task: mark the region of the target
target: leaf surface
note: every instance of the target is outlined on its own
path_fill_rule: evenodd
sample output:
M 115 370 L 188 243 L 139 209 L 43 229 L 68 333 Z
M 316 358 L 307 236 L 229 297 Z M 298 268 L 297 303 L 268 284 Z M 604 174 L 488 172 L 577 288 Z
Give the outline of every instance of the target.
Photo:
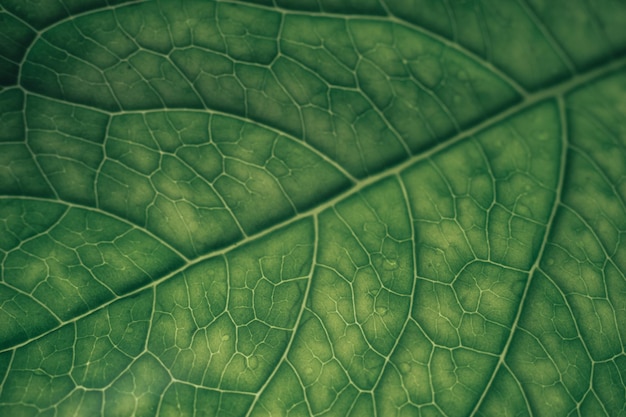
M 0 1 L 0 321 L 0 414 L 13 416 L 118 415 L 288 416 L 626 416 L 626 135 L 625 6 L 619 1 L 449 1 L 173 1 Z

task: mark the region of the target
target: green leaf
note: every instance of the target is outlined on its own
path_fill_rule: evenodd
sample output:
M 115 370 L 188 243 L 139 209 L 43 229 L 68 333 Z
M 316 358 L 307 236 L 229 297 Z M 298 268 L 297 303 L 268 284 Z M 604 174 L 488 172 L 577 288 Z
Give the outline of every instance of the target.
M 626 416 L 626 37 L 626 4 L 617 0 L 585 1 L 280 0 L 220 1 L 198 0 L 0 0 L 0 415 L 13 416 L 578 416 Z

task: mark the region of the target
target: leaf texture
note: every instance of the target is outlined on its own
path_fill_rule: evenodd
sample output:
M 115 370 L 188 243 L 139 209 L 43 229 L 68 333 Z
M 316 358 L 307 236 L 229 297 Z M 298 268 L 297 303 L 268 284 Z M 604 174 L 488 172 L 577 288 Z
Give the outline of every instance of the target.
M 286 0 L 222 1 L 0 0 L 0 371 L 0 414 L 10 416 L 608 416 L 626 416 L 626 136 L 625 5 L 621 1 L 457 0 Z

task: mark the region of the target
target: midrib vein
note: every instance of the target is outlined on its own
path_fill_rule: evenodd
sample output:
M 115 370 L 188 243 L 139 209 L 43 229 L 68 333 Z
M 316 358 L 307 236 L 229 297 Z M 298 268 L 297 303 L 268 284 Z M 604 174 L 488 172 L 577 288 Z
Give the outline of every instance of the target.
M 626 66 L 626 56 L 623 56 L 570 78 L 562 82 L 525 96 L 522 100 L 500 112 L 495 114 L 421 153 L 413 156 L 395 165 L 361 180 L 352 187 L 330 199 L 310 209 L 304 211 L 234 243 L 191 260 L 187 260 L 183 265 L 162 277 L 135 289 L 122 296 L 115 298 L 103 303 L 97 308 L 79 315 L 72 319 L 64 322 L 37 336 L 9 348 L 1 349 L 0 353 L 12 350 L 28 344 L 41 338 L 68 324 L 76 322 L 107 307 L 118 300 L 134 296 L 147 289 L 158 285 L 192 266 L 214 257 L 226 254 L 234 249 L 271 234 L 277 230 L 287 227 L 309 217 L 316 216 L 323 211 L 356 194 L 362 190 L 382 180 L 398 174 L 415 164 L 428 159 L 489 128 L 540 102 L 550 99 L 562 98 L 568 93 L 588 83 L 603 77 Z M 58 200 L 23 196 L 3 196 L 2 199 L 13 198 L 43 200 L 80 207 L 73 203 L 67 203 Z M 83 207 L 92 211 L 97 211 L 110 216 L 112 214 L 90 207 Z M 144 228 L 136 226 L 138 230 L 144 231 Z M 162 243 L 162 238 L 157 240 Z

